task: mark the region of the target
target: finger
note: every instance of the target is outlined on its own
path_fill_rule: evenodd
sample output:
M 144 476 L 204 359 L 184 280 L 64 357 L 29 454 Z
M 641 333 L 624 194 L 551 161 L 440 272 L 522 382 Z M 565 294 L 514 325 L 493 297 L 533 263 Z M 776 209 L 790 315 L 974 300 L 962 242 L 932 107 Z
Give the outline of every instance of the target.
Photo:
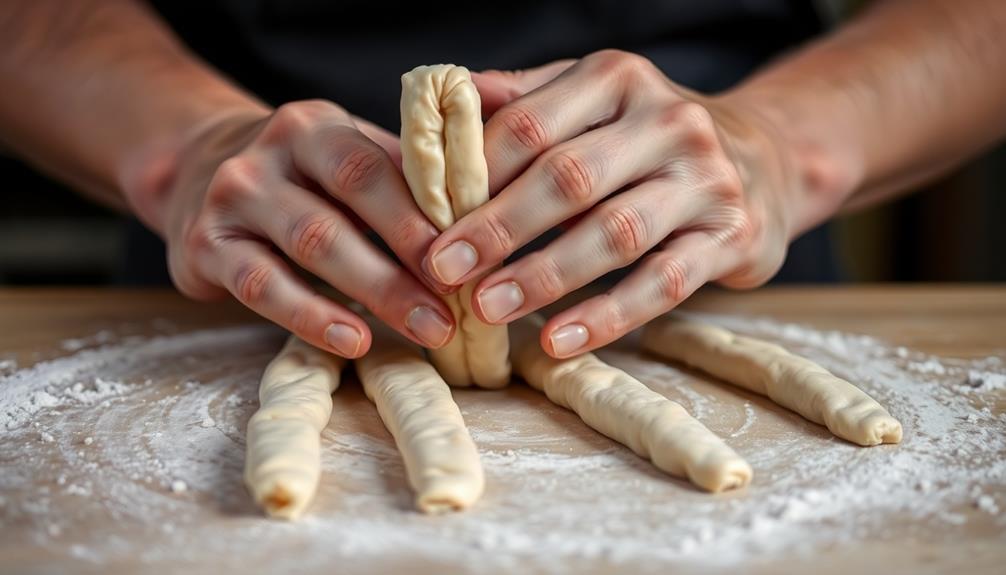
M 243 216 L 297 263 L 370 310 L 374 315 L 407 337 L 426 347 L 437 348 L 447 343 L 453 334 L 453 316 L 442 300 L 427 289 L 411 274 L 400 267 L 370 241 L 342 214 L 323 198 L 285 181 L 270 183 L 271 197 L 269 201 L 248 201 L 238 208 Z
M 402 158 L 399 137 L 395 134 L 373 123 L 353 115 L 352 119 L 358 130 L 381 147 L 388 155 L 397 168 L 401 171 Z
M 651 173 L 674 149 L 664 144 L 673 140 L 651 123 L 640 125 L 626 121 L 590 131 L 543 154 L 532 166 L 496 197 L 457 222 L 434 240 L 423 263 L 423 269 L 431 283 L 459 285 L 500 263 L 518 249 L 551 228 L 588 209 L 613 192 Z M 664 132 L 675 129 L 667 126 Z
M 556 300 L 612 270 L 623 267 L 635 261 L 701 212 L 708 202 L 702 194 L 669 180 L 650 180 L 599 205 L 571 229 L 540 251 L 533 253 L 485 277 L 474 289 L 472 306 L 481 320 L 488 323 L 508 323 Z
M 541 333 L 541 345 L 552 357 L 567 357 L 595 349 L 611 342 L 653 318 L 674 308 L 707 281 L 720 275 L 737 264 L 739 257 L 735 250 L 725 248 L 707 233 L 695 231 L 686 233 L 674 239 L 663 249 L 646 258 L 641 265 L 606 294 L 593 297 L 548 319 Z
M 485 153 L 489 175 L 489 195 L 496 194 L 528 166 L 542 152 L 595 126 L 609 123 L 622 109 L 623 88 L 616 75 L 611 74 L 611 65 L 603 56 L 591 55 L 577 62 L 557 75 L 553 80 L 513 100 L 496 111 L 488 120 L 485 127 Z
M 536 88 L 550 81 L 575 63 L 574 59 L 560 60 L 534 68 L 514 71 L 487 70 L 480 72 L 472 72 L 471 77 L 477 88 L 481 99 L 483 116 L 487 118 L 492 116 L 500 107 Z
M 259 242 L 244 238 L 226 240 L 220 246 L 216 256 L 201 270 L 204 275 L 220 278 L 228 291 L 250 309 L 283 327 L 315 346 L 343 357 L 354 358 L 363 355 L 370 348 L 371 334 L 365 322 L 346 308 L 314 292 L 295 276 L 282 260 Z
M 362 219 L 384 240 L 405 266 L 418 276 L 422 275 L 420 261 L 439 232 L 417 207 L 400 172 L 383 149 L 354 128 L 335 118 L 331 121 L 316 123 L 312 129 L 299 132 L 292 139 L 293 160 L 296 167 Z

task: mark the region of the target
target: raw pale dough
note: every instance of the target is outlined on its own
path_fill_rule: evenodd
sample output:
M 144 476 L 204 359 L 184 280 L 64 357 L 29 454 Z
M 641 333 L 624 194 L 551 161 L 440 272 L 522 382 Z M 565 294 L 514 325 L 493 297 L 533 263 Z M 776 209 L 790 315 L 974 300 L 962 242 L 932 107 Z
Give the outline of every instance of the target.
M 404 174 L 418 206 L 441 231 L 489 199 L 487 170 L 484 156 L 480 98 L 467 69 L 451 65 L 420 66 L 402 76 L 401 119 L 401 146 Z M 472 290 L 479 277 L 460 287 L 459 291 L 444 297 L 457 322 L 458 330 L 452 341 L 442 348 L 430 351 L 432 361 L 448 383 L 457 386 L 477 385 L 488 388 L 498 388 L 506 385 L 510 378 L 506 327 L 483 324 L 471 311 Z
M 484 486 L 484 474 L 476 447 L 468 432 L 461 414 L 451 395 L 450 389 L 435 369 L 424 358 L 421 349 L 376 322 L 371 322 L 373 342 L 370 352 L 353 362 L 366 394 L 375 404 L 382 419 L 395 440 L 404 461 L 409 482 L 415 492 L 416 506 L 425 513 L 440 513 L 468 508 L 481 496 Z
M 640 456 L 650 459 L 656 467 L 675 476 L 686 477 L 699 487 L 715 492 L 744 486 L 751 480 L 752 470 L 748 463 L 701 423 L 689 415 L 682 406 L 651 390 L 630 375 L 601 361 L 591 352 L 563 360 L 551 358 L 541 349 L 538 336 L 542 323 L 540 318 L 530 316 L 511 324 L 511 343 L 514 368 L 531 386 L 544 392 L 552 402 L 576 412 L 590 427 L 627 446 Z
M 271 516 L 294 520 L 301 515 L 314 496 L 320 478 L 320 433 L 327 424 L 332 411 L 331 395 L 340 383 L 340 372 L 345 363 L 343 359 L 313 347 L 291 335 L 285 346 L 266 368 L 259 387 L 260 408 L 248 422 L 245 481 L 256 502 Z
M 644 348 L 669 359 L 677 360 L 731 383 L 765 396 L 816 423 L 824 425 L 837 436 L 863 446 L 901 442 L 902 425 L 867 394 L 850 383 L 835 376 L 816 363 L 790 353 L 778 345 L 737 335 L 719 327 L 671 317 L 664 317 L 650 323 L 644 329 L 642 339 Z

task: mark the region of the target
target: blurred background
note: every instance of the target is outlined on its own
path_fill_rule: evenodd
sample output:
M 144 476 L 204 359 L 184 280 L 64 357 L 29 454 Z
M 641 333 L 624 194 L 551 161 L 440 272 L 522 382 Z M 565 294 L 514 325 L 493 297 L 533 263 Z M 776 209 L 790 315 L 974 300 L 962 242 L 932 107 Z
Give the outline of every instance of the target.
M 967 281 L 1006 281 L 1006 150 L 1003 145 L 935 183 L 884 206 L 841 217 L 827 224 L 823 236 L 837 264 L 838 276 L 786 273 L 777 281 Z M 0 180 L 4 189 L 0 220 L 0 285 L 55 285 L 160 284 L 168 281 L 162 258 L 149 255 L 164 253 L 156 238 L 141 231 L 138 223 L 126 215 L 114 213 L 96 205 L 0 150 Z M 824 28 L 835 25 L 855 11 L 857 2 L 825 1 L 815 3 Z M 669 76 L 696 89 L 726 87 L 720 80 L 704 85 L 702 76 L 689 83 L 687 70 Z M 316 96 L 309 84 L 291 89 L 291 94 L 306 97 Z M 266 93 L 265 99 L 278 103 L 288 96 Z M 199 50 L 213 63 L 213 50 Z M 241 70 L 227 70 L 240 81 Z M 393 98 L 397 99 L 396 84 L 389 85 Z M 161 7 L 169 21 L 171 12 Z M 145 273 L 135 274 L 137 268 L 146 269 Z M 811 265 L 804 256 L 802 266 Z M 397 83 L 397 75 L 388 76 Z

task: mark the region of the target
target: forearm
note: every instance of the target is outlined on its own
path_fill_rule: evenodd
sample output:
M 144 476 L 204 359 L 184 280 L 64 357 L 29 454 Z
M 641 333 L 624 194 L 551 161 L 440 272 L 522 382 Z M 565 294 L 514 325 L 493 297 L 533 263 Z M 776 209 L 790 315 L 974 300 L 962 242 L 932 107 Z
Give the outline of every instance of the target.
M 0 138 L 4 145 L 43 169 L 109 205 L 124 209 L 129 203 L 122 190 L 161 175 L 169 177 L 168 170 L 157 167 L 170 161 L 170 151 L 202 126 L 232 115 L 264 112 L 264 106 L 219 76 L 185 50 L 168 29 L 143 3 L 135 0 L 15 0 L 8 3 L 0 21 L 0 73 L 6 87 L 0 93 Z
M 800 204 L 793 219 L 794 236 L 826 219 L 837 210 L 850 210 L 877 202 L 942 173 L 990 145 L 1006 133 L 1006 4 L 998 0 L 890 0 L 880 3 L 832 35 L 767 68 L 736 89 L 718 98 L 752 111 L 768 121 L 791 152 L 790 168 L 799 187 Z

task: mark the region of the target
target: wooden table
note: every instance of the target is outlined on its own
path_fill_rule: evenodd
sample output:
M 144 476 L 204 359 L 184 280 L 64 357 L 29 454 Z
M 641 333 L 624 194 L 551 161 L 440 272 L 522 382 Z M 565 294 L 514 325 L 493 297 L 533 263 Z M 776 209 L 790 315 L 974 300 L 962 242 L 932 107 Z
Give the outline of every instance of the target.
M 241 484 L 244 424 L 254 410 L 256 379 L 283 336 L 237 305 L 192 303 L 168 291 L 82 290 L 0 290 L 0 417 L 6 408 L 10 429 L 0 428 L 0 572 L 220 572 L 233 571 L 376 572 L 710 572 L 812 569 L 816 572 L 1002 572 L 1006 559 L 1006 399 L 1001 383 L 1006 349 L 1006 286 L 775 287 L 745 294 L 706 290 L 683 307 L 746 333 L 780 342 L 868 389 L 905 423 L 906 440 L 898 446 L 857 449 L 766 400 L 639 352 L 632 336 L 601 355 L 683 405 L 752 462 L 756 480 L 743 491 L 713 496 L 667 476 L 520 384 L 495 392 L 464 390 L 454 392 L 487 465 L 488 487 L 485 498 L 466 514 L 432 518 L 416 514 L 393 443 L 351 375 L 335 395 L 336 408 L 323 440 L 324 478 L 310 515 L 295 525 L 261 518 Z

